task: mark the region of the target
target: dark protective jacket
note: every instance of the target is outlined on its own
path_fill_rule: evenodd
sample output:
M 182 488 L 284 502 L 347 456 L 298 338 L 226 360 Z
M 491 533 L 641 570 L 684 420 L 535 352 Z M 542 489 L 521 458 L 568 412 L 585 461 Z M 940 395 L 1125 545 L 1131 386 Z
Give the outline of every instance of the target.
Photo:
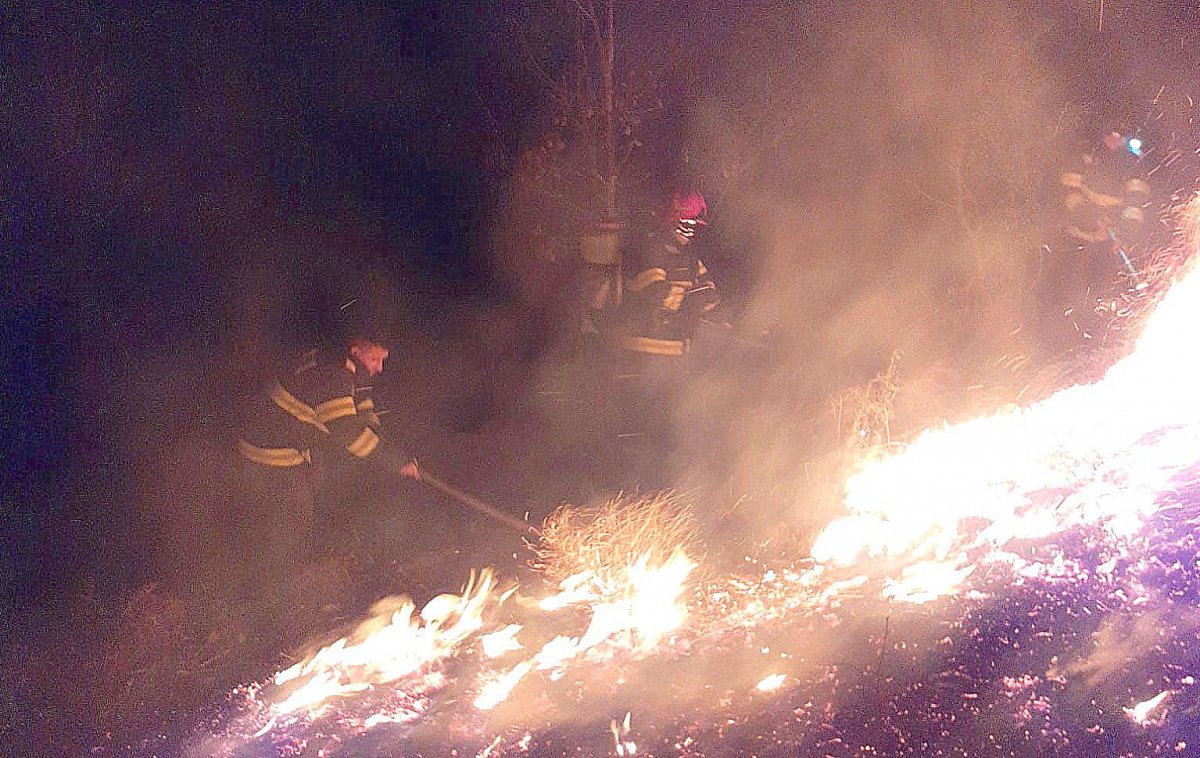
M 627 255 L 624 267 L 627 274 L 625 298 L 622 307 L 625 313 L 620 341 L 621 347 L 631 352 L 653 355 L 680 356 L 684 354 L 701 318 L 719 303 L 717 290 L 703 262 L 691 252 L 692 245 L 678 246 L 673 237 L 650 235 Z
M 236 444 L 239 454 L 248 460 L 268 467 L 287 468 L 303 465 L 311 460 L 311 451 L 318 447 L 340 448 L 356 459 L 404 463 L 412 458 L 394 446 L 382 453 L 378 419 L 369 387 L 357 382 L 357 375 L 343 358 L 337 359 L 323 356 L 315 349 L 304 353 L 276 380 L 248 401 L 244 413 L 242 433 Z

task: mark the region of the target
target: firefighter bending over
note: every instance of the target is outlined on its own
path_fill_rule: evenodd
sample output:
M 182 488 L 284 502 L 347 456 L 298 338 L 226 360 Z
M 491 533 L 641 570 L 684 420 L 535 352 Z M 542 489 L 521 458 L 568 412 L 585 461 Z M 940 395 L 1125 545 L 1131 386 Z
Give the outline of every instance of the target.
M 276 574 L 292 567 L 310 542 L 316 506 L 316 492 L 322 481 L 319 466 L 314 466 L 314 451 L 319 460 L 330 459 L 333 464 L 368 462 L 390 477 L 420 479 L 420 472 L 413 456 L 381 438 L 379 421 L 370 392 L 370 380 L 381 373 L 388 358 L 390 340 L 370 321 L 344 323 L 331 349 L 310 349 L 300 354 L 280 375 L 246 404 L 241 434 L 235 445 L 242 460 L 240 510 L 236 541 L 243 557 L 259 554 L 266 570 Z

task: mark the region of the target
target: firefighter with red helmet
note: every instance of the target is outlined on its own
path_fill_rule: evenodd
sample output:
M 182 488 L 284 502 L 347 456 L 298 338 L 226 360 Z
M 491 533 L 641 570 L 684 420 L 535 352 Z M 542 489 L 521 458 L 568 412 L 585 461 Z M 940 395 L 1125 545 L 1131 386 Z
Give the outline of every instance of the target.
M 1043 285 L 1045 289 L 1044 301 L 1050 309 L 1044 328 L 1051 348 L 1065 348 L 1079 333 L 1090 334 L 1103 327 L 1105 318 L 1095 312 L 1097 301 L 1113 290 L 1125 276 L 1136 286 L 1137 276 L 1132 260 L 1154 225 L 1145 218 L 1152 215 L 1151 190 L 1142 163 L 1143 151 L 1147 149 L 1139 136 L 1117 129 L 1103 131 L 1092 149 L 1082 153 L 1074 165 L 1060 175 L 1059 188 L 1063 215 L 1061 243 L 1055 245 Z
M 624 291 L 620 309 L 620 330 L 617 339 L 624 366 L 623 377 L 629 382 L 620 396 L 623 412 L 619 417 L 630 432 L 620 437 L 639 447 L 647 443 L 662 451 L 673 446 L 679 401 L 694 365 L 690 347 L 702 318 L 718 305 L 717 289 L 706 266 L 696 254 L 696 237 L 707 224 L 707 205 L 699 192 L 675 193 L 669 206 L 657 217 L 654 229 L 624 255 Z M 651 461 L 658 454 L 649 451 Z
M 267 572 L 277 573 L 293 566 L 311 535 L 322 474 L 313 459 L 331 458 L 333 466 L 343 462 L 370 462 L 394 477 L 420 479 L 420 471 L 414 458 L 402 449 L 384 441 L 370 389 L 371 380 L 381 374 L 390 353 L 390 341 L 374 319 L 357 317 L 355 304 L 343 308 L 336 336 L 327 347 L 304 350 L 258 393 L 245 402 L 241 432 L 235 443 L 241 466 L 236 543 L 242 556 L 259 555 Z
M 634 354 L 681 357 L 687 353 L 691 339 L 701 318 L 720 304 L 716 287 L 706 266 L 695 253 L 693 244 L 700 230 L 707 225 L 708 208 L 704 198 L 698 191 L 675 192 L 668 210 L 660 218 L 659 226 L 633 250 L 625 263 L 624 326 L 618 342 L 622 349 Z

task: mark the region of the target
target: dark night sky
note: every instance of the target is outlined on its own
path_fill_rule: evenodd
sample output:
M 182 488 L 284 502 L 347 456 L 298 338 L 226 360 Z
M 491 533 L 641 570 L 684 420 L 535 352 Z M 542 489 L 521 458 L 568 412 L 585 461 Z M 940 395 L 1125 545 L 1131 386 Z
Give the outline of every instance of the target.
M 293 310 L 324 284 L 366 270 L 380 271 L 404 294 L 402 310 L 422 339 L 478 347 L 489 338 L 472 334 L 466 316 L 504 311 L 508 290 L 492 263 L 489 241 L 506 178 L 487 159 L 500 154 L 502 166 L 547 124 L 542 74 L 564 65 L 571 50 L 563 5 L 498 0 L 494 2 L 331 4 L 120 4 L 116 8 L 39 3 L 0 9 L 5 41 L 0 79 L 6 140 L 2 181 L 4 423 L 0 441 L 4 470 L 4 536 L 20 561 L 34 531 L 75 517 L 117 524 L 116 546 L 137 533 L 131 506 L 162 448 L 183 437 L 195 417 L 217 406 L 235 367 L 300 321 Z M 1195 78 L 1193 4 L 1108 2 L 1102 30 L 1095 3 L 1005 4 L 992 15 L 985 4 L 963 3 L 965 17 L 878 4 L 860 13 L 837 3 L 715 2 L 622 3 L 618 55 L 654 82 L 664 114 L 646 128 L 650 170 L 697 177 L 723 203 L 729 246 L 772 248 L 774 235 L 800 217 L 814 241 L 803 264 L 817 281 L 832 264 L 814 218 L 851 217 L 876 188 L 900 186 L 888 176 L 927 179 L 937 195 L 942 118 L 952 123 L 932 91 L 948 60 L 970 66 L 962 99 L 1033 104 L 1045 123 L 1004 123 L 1001 113 L 964 105 L 970 123 L 993 118 L 999 131 L 1056 134 L 1048 155 L 1077 137 L 1049 127 L 1053 108 L 1142 122 L 1158 86 L 1184 87 Z M 723 151 L 754 152 L 773 140 L 751 192 L 718 186 L 715 167 Z M 899 228 L 869 232 L 916 246 L 923 206 L 893 207 Z M 751 271 L 769 275 L 777 255 L 766 253 L 725 261 L 730 278 L 753 290 Z M 107 559 L 126 563 L 139 551 L 117 548 Z M 1004 37 L 1030 56 L 1008 60 Z M 921 87 L 921 65 L 929 65 L 930 87 Z M 912 49 L 911 66 L 895 53 Z

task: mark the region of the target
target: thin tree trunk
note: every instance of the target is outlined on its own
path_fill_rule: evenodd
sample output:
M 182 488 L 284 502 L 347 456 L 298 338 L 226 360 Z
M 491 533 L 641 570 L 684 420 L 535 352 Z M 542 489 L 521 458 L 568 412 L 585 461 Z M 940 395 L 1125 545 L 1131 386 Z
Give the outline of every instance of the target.
M 605 169 L 606 173 L 604 207 L 604 220 L 613 220 L 616 216 L 616 167 L 614 117 L 613 75 L 615 54 L 614 47 L 614 27 L 613 0 L 606 0 L 606 15 L 603 64 L 603 101 L 605 140 Z

